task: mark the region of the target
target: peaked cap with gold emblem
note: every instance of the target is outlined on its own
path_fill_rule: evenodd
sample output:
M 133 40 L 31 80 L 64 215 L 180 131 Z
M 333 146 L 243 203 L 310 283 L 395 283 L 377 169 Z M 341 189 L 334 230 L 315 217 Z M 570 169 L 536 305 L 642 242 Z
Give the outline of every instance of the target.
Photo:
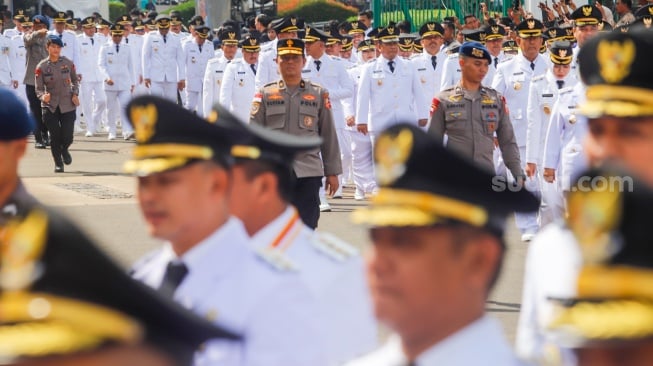
M 87 17 L 82 20 L 82 27 L 85 28 L 95 28 L 96 25 L 94 17 Z
M 653 234 L 649 219 L 653 213 L 653 190 L 636 176 L 620 167 L 607 165 L 581 174 L 583 179 L 578 181 L 569 195 L 567 226 L 573 234 L 580 249 L 582 264 L 575 279 L 577 292 L 573 298 L 552 300 L 558 306 L 549 327 L 556 342 L 563 346 L 572 348 L 613 344 L 623 344 L 653 337 L 653 250 L 650 239 Z
M 239 34 L 237 30 L 231 27 L 222 27 L 218 33 L 218 37 L 223 45 L 228 44 L 233 45 L 237 45 L 239 41 Z
M 131 17 L 129 15 L 125 14 L 116 19 L 114 23 L 119 24 L 124 26 L 127 25 L 131 25 L 132 21 Z
M 279 40 L 277 43 L 277 53 L 279 56 L 289 54 L 304 55 L 304 42 L 299 39 L 290 39 Z
M 275 21 L 272 26 L 274 30 L 278 33 L 291 32 L 296 32 L 304 28 L 304 21 L 299 19 L 295 16 L 290 16 Z
M 119 345 L 132 346 L 144 344 L 166 354 L 178 364 L 190 364 L 194 352 L 202 342 L 215 338 L 235 338 L 233 333 L 216 327 L 145 285 L 131 278 L 122 267 L 115 263 L 70 222 L 57 213 L 34 206 L 21 218 L 13 218 L 0 224 L 0 345 L 0 358 L 3 364 L 17 360 L 19 364 L 29 364 L 43 358 L 83 354 Z M 60 364 L 67 364 L 63 357 Z
M 348 51 L 353 49 L 353 37 L 348 35 L 344 35 L 341 39 L 341 46 L 342 46 L 341 50 L 344 51 Z
M 316 28 L 312 25 L 306 25 L 306 31 L 304 36 L 303 41 L 307 43 L 310 42 L 317 42 L 315 41 L 327 42 L 329 38 L 329 35 L 323 32 Z
M 381 29 L 375 38 L 383 43 L 388 43 L 399 42 L 399 36 L 400 32 L 398 27 L 394 23 L 390 23 L 386 28 Z
M 67 12 L 62 12 L 60 11 L 55 14 L 53 18 L 54 23 L 65 23 L 68 17 L 66 13 Z
M 581 78 L 587 86 L 586 94 L 588 99 L 585 104 L 580 106 L 580 111 L 592 119 L 605 115 L 620 117 L 634 117 L 653 116 L 653 70 L 649 63 L 653 55 L 653 38 L 649 29 L 631 30 L 627 33 L 616 31 L 600 34 L 590 40 L 582 47 L 578 57 Z
M 346 32 L 346 33 L 350 35 L 358 33 L 365 33 L 365 32 L 367 28 L 363 22 L 356 20 L 357 21 L 348 22 L 344 22 L 342 26 Z
M 542 35 L 544 26 L 539 20 L 532 18 L 526 19 L 517 25 L 516 30 L 520 38 L 542 37 Z
M 490 40 L 503 39 L 505 36 L 505 30 L 503 26 L 498 24 L 492 24 L 494 25 L 489 25 L 484 27 L 483 29 L 486 35 L 486 40 Z
M 374 152 L 377 181 L 381 188 L 368 207 L 355 211 L 352 217 L 354 222 L 374 226 L 426 226 L 451 223 L 462 223 L 476 227 L 485 228 L 497 235 L 502 235 L 508 215 L 513 211 L 530 212 L 537 210 L 538 200 L 526 190 L 493 189 L 493 173 L 482 170 L 470 161 L 443 147 L 441 141 L 429 135 L 417 126 L 410 124 L 399 124 L 382 131 L 376 140 Z M 450 171 L 455 168 L 456 174 L 441 174 L 442 171 Z
M 602 19 L 601 13 L 598 8 L 592 5 L 584 5 L 578 7 L 571 15 L 571 17 L 574 21 L 574 25 L 579 27 L 587 25 L 597 25 Z
M 217 117 L 206 120 L 168 100 L 153 96 L 142 96 L 133 99 L 127 107 L 127 115 L 135 130 L 137 145 L 133 150 L 132 159 L 126 162 L 124 168 L 125 172 L 141 176 L 145 176 L 161 172 L 180 168 L 196 161 L 209 160 L 215 161 L 227 167 L 230 163 L 228 153 L 231 146 L 230 139 L 234 137 L 218 123 L 210 123 L 209 121 L 216 122 Z
M 110 27 L 110 31 L 112 35 L 123 35 L 124 33 L 124 25 L 116 23 Z
M 414 43 L 414 36 L 409 34 L 401 34 L 399 37 L 399 49 L 402 51 L 408 52 L 412 52 Z
M 247 35 L 240 43 L 241 48 L 245 52 L 259 52 L 261 47 L 259 42 L 257 38 L 251 35 Z
M 560 65 L 567 65 L 571 64 L 573 57 L 573 52 L 571 43 L 567 41 L 554 41 L 549 50 L 550 55 L 550 59 L 553 64 Z
M 421 27 L 420 26 L 419 33 L 420 37 L 437 36 L 442 36 L 444 33 L 444 29 L 439 23 L 432 21 L 424 23 Z
M 162 28 L 165 29 L 170 27 L 171 19 L 171 18 L 166 15 L 160 15 L 156 18 L 155 22 L 158 28 Z
M 199 25 L 201 26 L 197 26 L 193 29 L 195 30 L 198 37 L 200 38 L 207 39 L 210 31 L 210 29 L 209 27 L 204 25 Z

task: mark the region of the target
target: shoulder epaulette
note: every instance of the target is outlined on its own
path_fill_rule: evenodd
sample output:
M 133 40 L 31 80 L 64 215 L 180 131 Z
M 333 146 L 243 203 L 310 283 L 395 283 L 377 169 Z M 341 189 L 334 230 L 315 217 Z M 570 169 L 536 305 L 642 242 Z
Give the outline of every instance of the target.
M 452 53 L 447 56 L 447 57 L 451 59 L 456 58 L 460 57 L 459 56 L 459 53 L 455 52 L 457 53 Z
M 547 74 L 543 74 L 536 76 L 532 78 L 532 81 L 537 81 L 545 79 L 546 75 Z
M 259 259 L 260 259 L 275 269 L 279 271 L 288 272 L 297 271 L 298 268 L 293 261 L 284 255 L 283 251 L 272 248 L 255 248 L 254 251 Z
M 271 82 L 264 85 L 263 88 L 271 87 L 273 86 L 277 86 L 278 84 L 278 82 L 276 81 L 272 82 Z
M 560 95 L 561 94 L 565 94 L 569 92 L 573 91 L 573 87 L 565 87 L 560 89 L 558 94 Z
M 313 247 L 321 253 L 334 260 L 341 262 L 359 254 L 359 252 L 356 248 L 332 234 L 323 232 L 315 232 L 311 241 Z

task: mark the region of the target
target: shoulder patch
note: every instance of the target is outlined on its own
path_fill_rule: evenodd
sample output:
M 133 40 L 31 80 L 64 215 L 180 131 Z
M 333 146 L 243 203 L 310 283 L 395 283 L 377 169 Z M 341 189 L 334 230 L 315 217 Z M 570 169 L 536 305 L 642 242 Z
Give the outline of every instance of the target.
M 283 252 L 279 250 L 272 248 L 257 248 L 253 250 L 258 258 L 270 266 L 278 271 L 285 272 L 293 272 L 298 270 L 298 268 L 292 260 L 285 256 Z
M 322 254 L 325 255 L 335 261 L 342 262 L 359 254 L 358 250 L 350 244 L 342 240 L 333 234 L 322 232 L 315 232 L 312 238 L 311 243 L 314 248 Z

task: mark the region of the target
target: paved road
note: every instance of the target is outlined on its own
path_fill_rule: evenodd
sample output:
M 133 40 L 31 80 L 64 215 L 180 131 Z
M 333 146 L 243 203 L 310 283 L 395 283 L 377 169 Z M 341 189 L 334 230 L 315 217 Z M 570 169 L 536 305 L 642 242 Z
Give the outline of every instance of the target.
M 143 254 L 157 247 L 160 243 L 148 237 L 135 200 L 135 178 L 122 174 L 121 166 L 128 158 L 134 143 L 120 140 L 107 141 L 106 134 L 88 138 L 78 133 L 70 150 L 73 157 L 73 164 L 65 167 L 66 173 L 55 175 L 50 150 L 37 150 L 31 147 L 21 165 L 20 172 L 28 189 L 44 203 L 58 208 L 81 226 L 126 268 Z M 518 233 L 511 222 L 507 237 L 508 250 L 501 278 L 487 305 L 487 309 L 502 321 L 509 338 L 513 339 L 518 315 L 522 284 L 523 262 L 528 245 L 520 242 Z M 349 223 L 349 215 L 352 210 L 367 203 L 353 200 L 353 189 L 346 189 L 344 199 L 331 200 L 333 212 L 324 213 L 320 221 L 320 229 L 334 233 L 363 249 L 369 246 L 365 229 Z

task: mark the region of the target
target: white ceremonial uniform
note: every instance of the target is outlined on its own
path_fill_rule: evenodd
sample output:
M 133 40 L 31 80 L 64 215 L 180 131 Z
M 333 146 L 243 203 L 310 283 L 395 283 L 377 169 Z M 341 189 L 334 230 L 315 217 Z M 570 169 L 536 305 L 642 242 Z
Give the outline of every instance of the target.
M 77 66 L 78 63 L 79 51 L 77 47 L 77 34 L 74 32 L 68 30 L 64 30 L 62 34 L 60 34 L 54 30 L 48 31 L 48 35 L 54 35 L 58 36 L 62 39 L 64 46 L 61 51 L 61 56 L 65 56 L 69 59 Z
M 321 334 L 318 305 L 314 297 L 299 275 L 287 269 L 277 269 L 272 262 L 255 254 L 249 244 L 249 239 L 241 221 L 231 217 L 225 224 L 186 253 L 180 258 L 176 256 L 169 243 L 134 266 L 133 277 L 154 288 L 160 287 L 168 262 L 180 259 L 188 267 L 188 274 L 176 290 L 173 299 L 201 316 L 212 319 L 215 323 L 243 336 L 243 342 L 234 342 L 219 340 L 208 342 L 204 350 L 196 355 L 195 365 L 228 366 L 248 365 L 253 366 L 286 365 L 291 366 L 326 365 L 323 338 Z
M 318 233 L 312 230 L 303 223 L 294 207 L 290 206 L 283 213 L 252 236 L 251 241 L 254 250 L 264 256 L 271 256 L 286 262 L 296 269 L 302 280 L 310 290 L 320 306 L 320 315 L 322 334 L 326 339 L 327 365 L 340 365 L 344 362 L 374 349 L 377 344 L 377 326 L 365 277 L 364 263 L 357 249 L 327 233 Z
M 349 76 L 347 72 L 345 61 L 337 57 L 330 56 L 325 53 L 317 60 L 310 56 L 308 57 L 304 68 L 302 71 L 302 79 L 318 84 L 327 90 L 332 104 L 332 114 L 341 154 L 342 168 L 343 174 L 339 177 L 341 186 L 347 183 L 352 167 L 352 159 L 351 142 L 349 134 L 345 130 L 346 126 L 343 102 L 347 99 L 352 97 L 354 93 L 354 84 Z M 316 61 L 320 61 L 320 69 L 318 72 Z
M 493 79 L 492 87 L 505 97 L 520 154 L 520 162 L 525 166 L 526 154 L 526 137 L 528 124 L 526 114 L 530 84 L 533 77 L 546 73 L 546 58 L 539 53 L 533 62 L 535 69 L 530 68 L 531 62 L 520 54 L 500 64 Z M 534 234 L 538 231 L 537 213 L 515 213 L 516 224 L 522 234 Z M 525 185 L 528 190 L 538 192 L 538 181 L 533 178 L 527 178 Z
M 491 86 L 497 70 L 499 66 L 506 58 L 504 52 L 501 50 L 498 56 L 491 56 L 492 60 L 489 65 L 488 72 L 482 81 L 482 85 Z
M 558 185 L 563 191 L 568 191 L 576 176 L 588 167 L 588 162 L 583 150 L 583 142 L 588 133 L 587 117 L 577 114 L 576 110 L 578 105 L 585 101 L 585 88 L 582 82 L 578 82 L 573 88 L 564 88 L 559 91 L 559 98 L 553 110 L 552 115 L 546 135 L 543 164 L 544 168 L 556 169 L 555 176 Z
M 104 88 L 104 76 L 99 67 L 99 56 L 102 45 L 95 36 L 91 37 L 82 34 L 77 37 L 79 53 L 79 58 L 76 67 L 77 74 L 83 76 L 80 85 L 80 98 L 81 108 L 86 120 L 86 128 L 87 132 L 93 134 L 97 132 L 106 111 L 106 106 L 107 100 Z
M 422 54 L 414 56 L 409 61 L 413 63 L 417 70 L 422 88 L 427 100 L 431 100 L 434 96 L 438 94 L 441 89 L 440 88 L 442 76 L 444 71 L 445 61 L 447 57 L 446 53 L 441 51 L 436 54 L 436 66 L 434 70 L 432 63 L 432 56 L 425 49 Z
M 543 161 L 545 142 L 552 111 L 558 99 L 559 87 L 551 68 L 543 75 L 534 77 L 530 86 L 527 112 L 528 126 L 527 130 L 526 159 L 525 163 L 533 163 L 537 165 L 537 175 L 540 185 L 542 203 L 540 207 L 538 220 L 541 228 L 557 219 L 563 218 L 558 214 L 564 211 L 563 202 L 556 184 L 549 184 L 543 180 Z M 562 81 L 562 87 L 573 87 L 577 81 L 570 72 Z
M 99 67 L 102 74 L 103 85 L 107 100 L 107 121 L 110 135 L 116 136 L 116 121 L 119 113 L 121 121 L 122 135 L 126 138 L 133 133 L 133 129 L 126 115 L 126 107 L 131 97 L 131 89 L 135 84 L 134 80 L 132 56 L 129 45 L 123 44 L 116 45 L 114 42 L 103 44 L 100 51 L 99 60 Z M 113 80 L 114 85 L 108 85 L 105 80 L 109 79 Z
M 364 198 L 365 193 L 371 193 L 375 191 L 377 187 L 374 173 L 373 154 L 372 143 L 369 137 L 363 134 L 357 130 L 356 126 L 353 126 L 348 129 L 352 143 L 352 155 L 353 159 L 352 164 L 353 178 L 356 188 L 355 197 L 360 199 Z M 362 63 L 348 70 L 350 77 L 354 83 L 355 87 L 355 92 L 350 102 L 345 103 L 345 116 L 355 116 L 356 110 L 359 80 L 364 67 Z
M 455 86 L 460 81 L 461 77 L 461 69 L 460 69 L 458 53 L 449 54 L 444 61 L 442 77 L 441 76 L 440 90 Z
M 150 94 L 161 96 L 176 103 L 177 100 L 177 83 L 182 80 L 186 80 L 186 70 L 184 56 L 179 37 L 174 35 L 167 35 L 164 37 L 158 32 L 150 32 L 143 45 L 142 66 L 143 79 L 151 79 Z
M 454 366 L 476 366 L 481 365 L 512 366 L 523 365 L 514 354 L 506 340 L 498 320 L 485 315 L 422 352 L 410 365 L 420 366 L 449 365 Z M 408 361 L 403 353 L 399 336 L 393 334 L 383 347 L 372 353 L 359 359 L 349 362 L 344 366 L 398 366 L 409 365 Z
M 260 89 L 267 84 L 275 81 L 281 79 L 276 60 L 277 56 L 277 38 L 269 43 L 269 47 L 262 48 L 259 58 L 259 68 L 256 77 L 256 90 Z
M 367 124 L 370 137 L 374 140 L 374 134 L 398 123 L 412 123 L 416 125 L 419 119 L 429 119 L 429 101 L 423 91 L 419 76 L 414 66 L 410 61 L 395 57 L 394 62 L 394 73 L 390 70 L 387 59 L 381 56 L 374 61 L 364 65 L 361 75 L 357 97 L 358 102 L 356 117 L 356 124 Z
M 572 351 L 562 349 L 560 355 L 563 360 L 549 360 L 552 344 L 548 341 L 546 328 L 555 317 L 554 302 L 549 298 L 568 299 L 577 297 L 576 280 L 582 264 L 582 257 L 576 240 L 572 232 L 565 228 L 559 223 L 554 223 L 544 228 L 530 243 L 526 257 L 521 306 L 517 328 L 515 349 L 519 357 L 537 364 L 576 365 Z
M 187 76 L 185 94 L 185 103 L 184 107 L 189 110 L 198 112 L 198 114 L 202 114 L 203 110 L 202 98 L 203 81 L 207 67 L 207 64 L 213 55 L 213 49 L 212 44 L 205 42 L 200 47 L 194 39 L 191 41 L 185 42 L 183 46 L 183 50 L 185 57 Z
M 248 64 L 242 59 L 229 62 L 223 74 L 222 84 L 220 87 L 219 100 L 220 104 L 226 108 L 232 113 L 241 121 L 249 124 L 250 112 L 253 98 L 256 91 L 255 86 L 255 75 L 250 64 Z
M 22 34 L 17 34 L 11 38 L 11 52 L 12 56 L 11 58 L 12 66 L 11 64 L 12 76 L 19 81 L 19 87 L 16 89 L 11 88 L 29 110 L 29 105 L 23 81 L 25 76 L 26 68 L 26 50 Z
M 134 81 L 135 85 L 134 90 L 132 93 L 133 96 L 146 94 L 150 91 L 144 86 L 143 80 L 142 65 L 142 56 L 143 46 L 145 39 L 143 35 L 135 34 L 131 34 L 127 37 L 123 37 L 122 43 L 130 45 L 132 57 L 134 72 Z
M 11 38 L 15 37 L 17 35 L 21 35 L 21 33 L 15 28 L 8 28 L 10 29 L 5 29 L 2 34 L 6 37 Z
M 224 72 L 227 66 L 231 61 L 226 59 L 223 55 L 219 58 L 212 58 L 208 61 L 203 79 L 202 96 L 202 114 L 205 118 L 210 114 L 214 103 L 219 101 Z M 251 103 L 253 96 L 248 100 Z
M 17 80 L 15 76 L 12 73 L 12 49 L 13 43 L 10 38 L 0 34 L 0 87 L 10 88 L 13 89 L 13 80 Z

